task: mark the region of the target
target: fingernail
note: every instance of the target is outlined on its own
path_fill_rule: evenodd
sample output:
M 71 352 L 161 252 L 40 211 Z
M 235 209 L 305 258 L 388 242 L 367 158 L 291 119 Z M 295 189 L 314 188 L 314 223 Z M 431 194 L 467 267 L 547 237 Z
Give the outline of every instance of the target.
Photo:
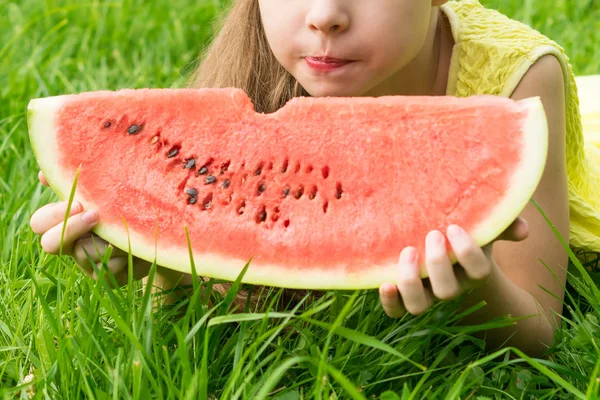
M 444 237 L 442 233 L 436 230 L 429 232 L 426 238 L 426 240 L 427 244 L 432 245 L 439 244 L 443 244 L 445 241 Z
M 80 202 L 76 201 L 72 201 L 74 202 L 71 205 L 71 210 L 75 212 L 80 212 L 82 210 L 82 206 Z
M 93 210 L 89 210 L 84 213 L 81 215 L 82 220 L 88 224 L 92 224 L 96 223 L 98 219 L 98 215 L 97 211 Z
M 458 238 L 462 236 L 463 236 L 464 232 L 459 226 L 455 225 L 451 225 L 447 228 L 447 232 L 448 236 L 450 236 L 454 238 Z
M 418 268 L 416 264 L 417 259 L 418 255 L 416 249 L 412 247 L 407 247 L 402 251 L 400 256 L 399 271 L 399 278 L 411 280 L 415 278 L 418 274 Z
M 415 262 L 417 258 L 417 254 L 416 250 L 412 247 L 407 247 L 401 252 L 401 256 L 400 258 L 402 263 L 411 263 L 411 264 Z

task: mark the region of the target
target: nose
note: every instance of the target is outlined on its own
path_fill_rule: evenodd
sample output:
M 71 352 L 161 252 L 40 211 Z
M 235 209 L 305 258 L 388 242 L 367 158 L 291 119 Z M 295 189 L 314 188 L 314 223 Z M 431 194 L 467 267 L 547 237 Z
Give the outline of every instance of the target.
M 340 3 L 344 1 L 334 0 L 314 0 L 307 14 L 306 23 L 309 29 L 314 32 L 320 32 L 324 34 L 328 34 L 339 33 L 347 30 L 350 25 L 350 16 Z

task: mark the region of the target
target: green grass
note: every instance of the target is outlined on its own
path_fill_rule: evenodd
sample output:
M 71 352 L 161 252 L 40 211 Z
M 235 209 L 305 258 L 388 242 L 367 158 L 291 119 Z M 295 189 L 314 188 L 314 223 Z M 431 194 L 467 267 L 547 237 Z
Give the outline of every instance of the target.
M 0 395 L 7 399 L 31 397 L 59 399 L 235 398 L 322 399 L 347 398 L 415 399 L 420 398 L 486 398 L 511 399 L 600 398 L 600 383 L 600 299 L 596 295 L 594 282 L 580 272 L 571 277 L 564 322 L 547 359 L 531 359 L 509 348 L 487 356 L 482 350 L 483 343 L 470 335 L 487 327 L 456 327 L 456 301 L 437 304 L 429 314 L 393 321 L 384 316 L 375 292 L 332 292 L 315 301 L 308 301 L 275 313 L 270 306 L 279 292 L 261 293 L 261 308 L 237 315 L 228 312 L 231 299 L 213 295 L 214 307 L 208 307 L 203 290 L 174 307 L 153 312 L 149 295 L 137 284 L 111 292 L 102 280 L 97 283 L 80 274 L 70 259 L 46 255 L 27 224 L 32 211 L 56 197 L 36 181 L 37 168 L 27 138 L 25 111 L 30 98 L 91 90 L 133 87 L 178 87 L 184 84 L 199 50 L 211 37 L 210 21 L 222 8 L 220 1 L 151 0 L 83 0 L 0 0 L 0 39 Z M 596 0 L 490 0 L 486 3 L 528 23 L 557 40 L 569 52 L 577 74 L 600 73 L 600 3 Z M 491 322 L 488 327 L 511 323 L 505 319 Z

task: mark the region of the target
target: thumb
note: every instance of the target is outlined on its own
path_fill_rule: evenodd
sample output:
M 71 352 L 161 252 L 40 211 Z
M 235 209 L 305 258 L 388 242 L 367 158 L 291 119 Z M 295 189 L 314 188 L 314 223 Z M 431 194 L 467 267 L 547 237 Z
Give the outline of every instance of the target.
M 501 234 L 498 237 L 495 241 L 502 240 L 518 242 L 526 239 L 529 234 L 529 230 L 527 221 L 521 217 L 517 217 L 505 231 Z

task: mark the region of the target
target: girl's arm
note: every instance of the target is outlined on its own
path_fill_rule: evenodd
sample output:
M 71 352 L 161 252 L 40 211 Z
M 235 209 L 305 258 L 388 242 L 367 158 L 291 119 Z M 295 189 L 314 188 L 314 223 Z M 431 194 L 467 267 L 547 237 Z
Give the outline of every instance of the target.
M 529 236 L 521 242 L 495 242 L 493 250 L 493 258 L 498 265 L 487 284 L 475 289 L 468 298 L 466 306 L 485 300 L 487 306 L 463 320 L 463 324 L 475 324 L 488 320 L 492 317 L 509 314 L 514 317 L 537 314 L 537 316 L 520 321 L 514 326 L 486 331 L 485 336 L 490 347 L 502 345 L 513 345 L 532 355 L 541 355 L 552 342 L 555 329 L 559 324 L 559 318 L 554 314 L 562 314 L 568 255 L 540 213 L 531 203 L 519 214 L 529 223 Z M 531 67 L 518 86 L 511 97 L 516 100 L 536 96 L 541 97 L 547 115 L 549 130 L 549 145 L 547 163 L 540 183 L 533 196 L 565 241 L 569 241 L 569 208 L 566 165 L 566 129 L 564 80 L 560 63 L 554 56 L 543 56 Z M 546 268 L 541 260 L 556 274 L 558 280 Z M 556 298 L 544 291 L 544 288 L 554 294 Z

